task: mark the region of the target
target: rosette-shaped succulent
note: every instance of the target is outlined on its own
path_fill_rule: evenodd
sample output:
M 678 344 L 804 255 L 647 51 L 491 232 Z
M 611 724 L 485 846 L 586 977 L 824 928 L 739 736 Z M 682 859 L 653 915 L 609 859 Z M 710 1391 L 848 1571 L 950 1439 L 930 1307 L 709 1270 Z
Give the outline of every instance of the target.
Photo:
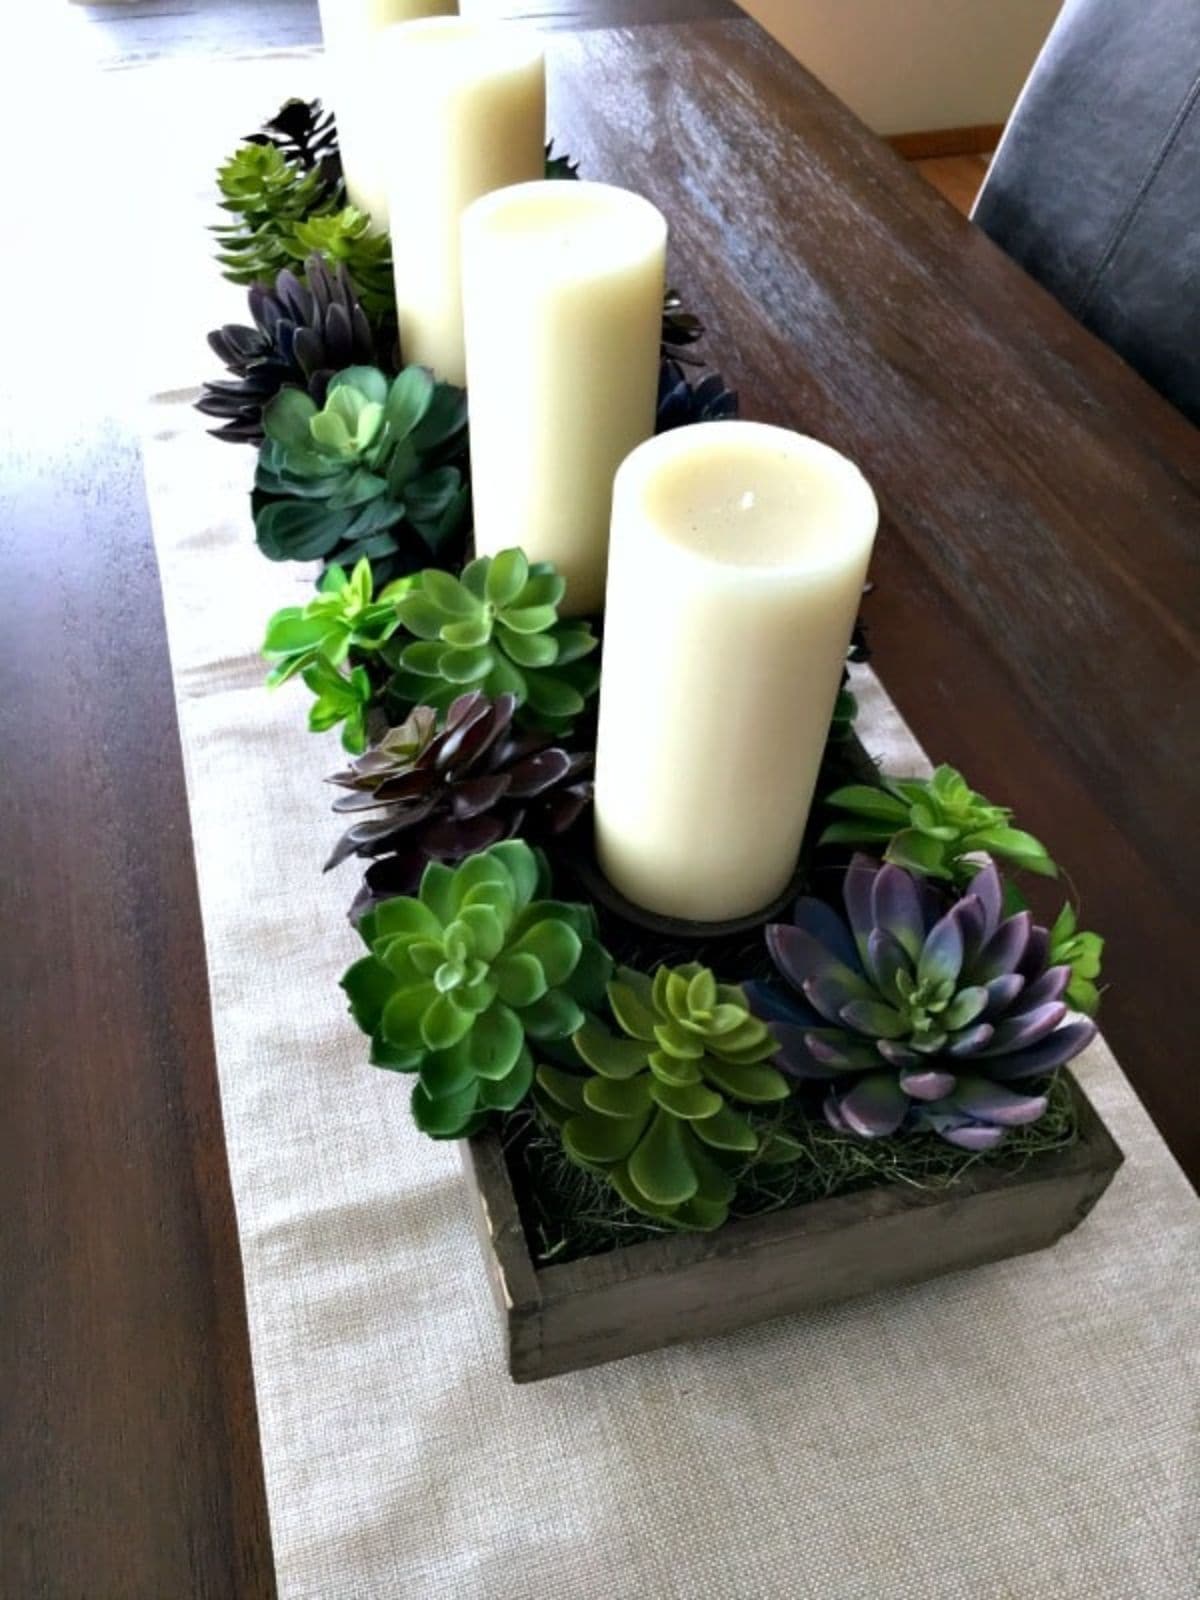
M 695 383 L 689 380 L 684 369 L 676 359 L 663 359 L 660 370 L 656 430 L 659 434 L 692 423 L 735 418 L 738 414 L 738 398 L 736 392 L 727 389 L 719 374 L 712 374 Z
M 226 278 L 236 283 L 272 282 L 297 254 L 293 241 L 293 227 L 331 203 L 331 188 L 323 171 L 288 159 L 275 143 L 248 143 L 241 145 L 216 173 L 222 207 L 233 219 L 212 228 L 219 244 L 218 259 Z
M 666 358 L 661 364 L 656 419 L 656 432 L 661 433 L 693 423 L 737 418 L 739 407 L 737 392 L 727 389 L 720 374 L 710 374 L 696 382 L 691 381 L 678 361 Z
M 477 688 L 492 698 L 513 695 L 525 724 L 565 732 L 582 712 L 599 679 L 599 668 L 587 658 L 599 643 L 586 622 L 558 620 L 557 609 L 567 586 L 550 563 L 529 563 L 519 548 L 471 561 L 458 579 L 442 571 L 424 571 L 396 604 L 404 627 L 416 639 L 399 647 L 393 639 L 397 671 L 388 688 L 402 705 L 428 704 L 441 711 L 466 690 Z
M 352 206 L 345 206 L 341 210 L 311 214 L 295 223 L 289 233 L 292 256 L 299 261 L 316 252 L 331 265 L 343 265 L 349 273 L 364 309 L 368 317 L 393 320 L 396 313 L 390 235 L 372 232 L 370 217 Z
M 857 855 L 846 873 L 843 891 L 849 926 L 826 903 L 806 897 L 798 902 L 793 923 L 769 925 L 766 938 L 772 958 L 793 992 L 784 995 L 760 985 L 748 985 L 754 1009 L 768 1020 L 779 1047 L 777 1065 L 795 1077 L 832 1080 L 824 1109 L 831 1126 L 869 1139 L 893 1134 L 905 1126 L 932 1129 L 953 1144 L 972 1150 L 988 1150 L 1002 1141 L 1008 1128 L 1038 1120 L 1047 1104 L 1038 1082 L 1082 1051 L 1096 1033 L 1092 1021 L 1070 1016 L 1062 998 L 1071 968 L 1048 965 L 1049 935 L 1026 911 L 1004 918 L 1002 880 L 988 859 L 960 896 L 944 895 L 900 868 Z
M 949 765 L 940 765 L 928 780 L 881 777 L 879 785 L 851 785 L 829 793 L 825 803 L 847 815 L 824 830 L 820 842 L 859 844 L 881 848 L 886 861 L 925 876 L 950 879 L 961 886 L 970 883 L 976 868 L 971 856 L 984 851 L 1014 867 L 1045 876 L 1057 876 L 1057 868 L 1043 845 L 1033 836 L 1012 826 L 1012 812 L 970 789 L 962 775 Z
M 299 389 L 282 388 L 262 412 L 267 439 L 260 454 L 257 476 L 256 536 L 263 553 L 273 560 L 324 559 L 350 565 L 363 556 L 371 561 L 377 581 L 421 566 L 431 554 L 445 558 L 465 519 L 468 492 L 458 465 L 465 438 L 465 397 L 462 390 L 435 382 L 425 369 L 410 365 L 392 380 L 373 367 L 351 367 L 331 379 L 323 407 Z
M 305 391 L 318 407 L 324 405 L 330 380 L 338 372 L 356 365 L 374 365 L 380 356 L 372 329 L 343 265 L 332 272 L 319 255 L 307 259 L 304 283 L 290 267 L 279 273 L 272 289 L 256 284 L 250 288 L 248 297 L 253 326 L 229 323 L 207 335 L 210 346 L 234 377 L 205 383 L 196 407 L 204 415 L 222 419 L 222 426 L 212 430 L 213 436 L 234 442 L 260 443 L 263 438 L 263 407 L 287 384 Z
M 599 1004 L 612 964 L 596 939 L 591 908 L 536 898 L 547 888 L 544 867 L 525 843 L 508 840 L 452 869 L 436 862 L 426 867 L 418 897 L 387 900 L 368 913 L 357 926 L 369 953 L 349 968 L 341 981 L 357 1024 L 371 1037 L 373 1064 L 418 1075 L 411 1103 L 417 1126 L 435 1138 L 459 1138 L 477 1131 L 491 1111 L 514 1109 L 529 1093 L 534 1069 L 528 1041 L 566 1039 L 584 1024 L 584 1009 Z
M 435 731 L 436 713 L 428 706 L 417 707 L 400 729 L 390 729 L 382 739 L 329 781 L 348 791 L 335 802 L 334 811 L 356 817 L 336 845 L 326 865 L 326 871 L 353 855 L 369 859 L 365 895 L 360 896 L 354 911 L 390 895 L 414 893 L 430 859 L 452 864 L 517 834 L 536 843 L 564 833 L 586 808 L 591 796 L 590 753 L 570 753 L 555 746 L 549 733 L 514 731 L 515 697 L 501 694 L 494 702 L 477 690 L 453 700 L 441 731 Z
M 575 1049 L 593 1073 L 584 1079 L 546 1064 L 537 1069 L 541 1104 L 560 1126 L 564 1148 L 575 1162 L 604 1171 L 623 1200 L 636 1210 L 695 1229 L 717 1228 L 726 1218 L 735 1187 L 729 1158 L 744 1163 L 759 1151 L 760 1135 L 735 1105 L 762 1105 L 787 1098 L 787 1080 L 768 1062 L 776 1047 L 766 1027 L 749 1010 L 742 990 L 718 983 L 709 969 L 691 963 L 676 969 L 660 968 L 653 978 L 622 968 L 608 989 L 610 1007 L 621 1031 L 617 1035 L 591 1019 L 574 1035 Z

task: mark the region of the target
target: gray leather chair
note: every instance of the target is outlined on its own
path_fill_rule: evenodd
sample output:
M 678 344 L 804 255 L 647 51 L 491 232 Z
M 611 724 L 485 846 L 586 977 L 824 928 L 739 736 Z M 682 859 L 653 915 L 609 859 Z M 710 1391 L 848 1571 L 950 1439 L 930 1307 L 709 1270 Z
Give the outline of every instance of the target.
M 1022 92 L 973 213 L 974 220 L 1080 320 L 1108 343 L 1195 422 L 1200 422 L 1200 0 L 1067 0 Z

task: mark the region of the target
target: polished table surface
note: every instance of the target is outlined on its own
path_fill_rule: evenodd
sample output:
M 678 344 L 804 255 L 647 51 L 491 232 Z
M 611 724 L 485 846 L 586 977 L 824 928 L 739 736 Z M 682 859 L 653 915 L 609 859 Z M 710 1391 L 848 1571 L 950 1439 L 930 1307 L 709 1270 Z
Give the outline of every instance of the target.
M 809 430 L 857 458 L 878 490 L 884 518 L 866 613 L 879 672 L 925 745 L 1005 803 L 1071 867 L 1087 923 L 1108 935 L 1106 1031 L 1135 1086 L 1194 1180 L 1200 1171 L 1200 1121 L 1189 998 L 1196 950 L 1200 435 L 931 191 L 727 0 L 535 0 L 508 8 L 552 25 L 552 132 L 591 175 L 642 190 L 670 217 L 675 280 L 710 328 L 706 351 L 741 391 L 744 414 Z M 42 260 L 58 317 L 11 316 L 0 398 L 0 538 L 8 596 L 0 738 L 3 768 L 5 1089 L 0 1185 L 5 1312 L 0 1593 L 133 1597 L 267 1595 L 274 1591 L 237 1246 L 221 1127 L 198 908 L 161 607 L 132 424 L 105 384 L 120 363 L 120 315 L 133 291 L 117 250 L 79 277 L 77 233 L 42 211 L 22 261 Z M 308 0 L 266 0 L 258 6 L 143 3 L 89 9 L 113 58 L 311 42 L 316 28 Z M 74 396 L 68 379 L 86 357 L 96 377 Z

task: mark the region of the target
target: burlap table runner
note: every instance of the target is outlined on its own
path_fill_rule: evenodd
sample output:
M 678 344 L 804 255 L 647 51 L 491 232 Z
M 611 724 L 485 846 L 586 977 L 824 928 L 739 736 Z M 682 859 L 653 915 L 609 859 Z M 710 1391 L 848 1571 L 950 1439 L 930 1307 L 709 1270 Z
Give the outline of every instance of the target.
M 171 161 L 191 161 L 179 209 L 161 235 L 172 272 L 195 289 L 182 327 L 176 275 L 171 339 L 160 346 L 145 466 L 165 599 L 205 929 L 225 1127 L 241 1240 L 265 1470 L 280 1591 L 286 1597 L 450 1596 L 489 1600 L 1180 1600 L 1200 1589 L 1196 1411 L 1199 1206 L 1104 1045 L 1092 1047 L 1080 1074 L 1128 1161 L 1091 1220 L 1049 1252 L 529 1388 L 508 1382 L 454 1149 L 422 1139 L 409 1123 L 406 1081 L 368 1067 L 336 983 L 357 945 L 344 919 L 354 868 L 322 878 L 320 865 L 337 830 L 321 778 L 338 763 L 336 742 L 304 731 L 306 694 L 297 684 L 268 695 L 257 650 L 268 614 L 305 594 L 306 578 L 257 555 L 246 505 L 252 453 L 209 441 L 186 388 L 209 370 L 201 338 L 221 298 L 229 315 L 238 297 L 213 285 L 196 208 L 221 137 L 182 139 L 184 120 L 204 104 L 227 133 L 312 81 L 310 60 L 208 64 L 201 79 L 155 70 L 156 106 L 180 125 Z M 924 759 L 872 678 L 862 674 L 864 742 L 890 766 L 920 770 Z

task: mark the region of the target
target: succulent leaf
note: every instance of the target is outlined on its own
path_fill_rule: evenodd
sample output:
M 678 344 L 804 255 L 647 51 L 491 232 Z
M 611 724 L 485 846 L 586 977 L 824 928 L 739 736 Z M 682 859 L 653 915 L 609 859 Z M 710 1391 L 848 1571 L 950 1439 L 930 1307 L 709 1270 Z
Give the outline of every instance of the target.
M 535 897 L 544 885 L 543 869 L 527 844 L 511 840 L 450 869 L 435 863 L 426 869 L 417 896 L 385 900 L 362 917 L 358 928 L 369 953 L 349 968 L 342 981 L 355 1021 L 372 1037 L 372 1059 L 376 1064 L 418 1075 L 411 1103 L 417 1125 L 434 1138 L 459 1138 L 478 1130 L 492 1111 L 514 1109 L 530 1091 L 534 1068 L 527 1038 L 566 1038 L 582 1016 L 581 1005 L 597 1005 L 612 965 L 595 940 L 594 914 L 585 906 L 564 907 Z
M 590 755 L 557 748 L 549 734 L 514 730 L 515 700 L 508 694 L 492 700 L 476 689 L 453 700 L 439 731 L 435 709 L 418 705 L 401 725 L 389 729 L 356 760 L 328 780 L 343 791 L 333 809 L 353 819 L 326 862 L 326 871 L 354 855 L 370 863 L 351 914 L 355 918 L 382 897 L 415 893 L 430 860 L 451 864 L 516 836 L 544 844 L 566 833 L 586 810 L 591 800 Z M 563 954 L 530 947 L 540 966 L 553 965 Z M 462 914 L 467 918 L 490 919 L 490 909 L 471 907 Z M 371 638 L 383 639 L 385 628 L 372 624 Z M 544 937 L 534 928 L 527 937 Z M 519 965 L 511 981 L 519 982 Z
M 854 843 L 883 847 L 884 860 L 918 876 L 948 880 L 961 889 L 969 886 L 978 869 L 981 853 L 1042 876 L 1057 876 L 1057 868 L 1043 845 L 1034 836 L 1011 826 L 1011 812 L 971 790 L 960 773 L 943 764 L 927 780 L 882 778 L 879 788 L 855 783 L 828 794 L 826 803 L 847 816 L 827 826 L 821 837 L 821 843 Z
M 465 690 L 476 690 L 492 698 L 511 697 L 525 727 L 567 733 L 598 685 L 599 669 L 587 658 L 598 643 L 588 624 L 559 622 L 556 608 L 565 590 L 564 582 L 549 563 L 529 564 L 521 551 L 514 549 L 470 562 L 459 577 L 433 569 L 421 573 L 397 604 L 403 628 L 391 651 L 396 669 L 388 691 L 402 709 L 421 702 L 443 711 Z
M 407 367 L 390 381 L 378 367 L 356 364 L 328 377 L 321 406 L 308 392 L 285 386 L 262 406 L 261 421 L 266 438 L 256 472 L 256 533 L 263 552 L 275 560 L 324 558 L 350 563 L 366 556 L 380 582 L 453 557 L 452 536 L 463 531 L 467 502 L 465 437 L 442 432 L 428 454 L 414 443 L 434 404 L 447 416 L 461 414 L 459 390 L 436 384 L 422 368 Z
M 607 988 L 617 1033 L 590 1017 L 574 1035 L 575 1050 L 592 1075 L 583 1078 L 581 1092 L 565 1085 L 557 1068 L 538 1067 L 539 1088 L 559 1107 L 572 1111 L 561 1127 L 565 1150 L 575 1160 L 605 1172 L 625 1202 L 646 1213 L 688 1227 L 715 1227 L 725 1218 L 734 1186 L 714 1153 L 744 1157 L 758 1151 L 759 1137 L 753 1126 L 730 1102 L 752 1105 L 780 1100 L 788 1094 L 786 1079 L 766 1061 L 776 1047 L 765 1026 L 751 1014 L 742 990 L 718 984 L 712 972 L 694 963 L 677 969 L 660 968 L 652 979 L 631 969 L 619 969 Z
M 977 859 L 967 888 L 938 891 L 894 864 L 856 855 L 846 873 L 842 889 L 849 924 L 830 925 L 828 907 L 801 899 L 792 924 L 768 926 L 765 941 L 778 971 L 791 990 L 751 984 L 749 1001 L 776 1041 L 775 1064 L 794 1078 L 831 1080 L 824 1111 L 832 1127 L 866 1138 L 886 1137 L 903 1129 L 930 1129 L 965 1149 L 993 1148 L 1008 1127 L 1038 1118 L 1047 1104 L 1040 1088 L 1016 1093 L 1004 1085 L 1045 1076 L 1074 1057 L 1095 1035 L 1094 1023 L 1070 1015 L 1062 997 L 1070 969 L 1049 964 L 1052 941 L 1025 910 L 1003 918 L 1004 888 L 991 858 Z M 939 795 L 953 799 L 961 780 L 949 769 L 938 769 Z M 1061 938 L 1070 938 L 1070 921 L 1062 921 Z

